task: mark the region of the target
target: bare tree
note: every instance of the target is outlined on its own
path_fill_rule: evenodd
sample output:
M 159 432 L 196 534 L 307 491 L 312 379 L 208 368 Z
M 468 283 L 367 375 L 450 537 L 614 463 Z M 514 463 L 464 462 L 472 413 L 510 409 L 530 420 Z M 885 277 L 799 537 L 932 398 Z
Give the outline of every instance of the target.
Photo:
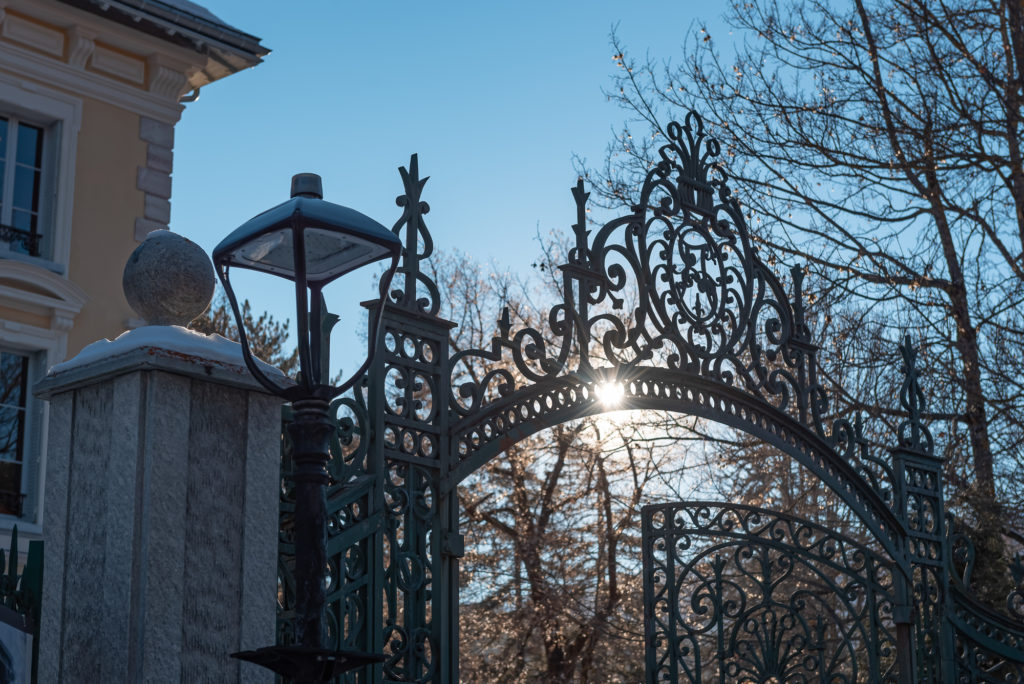
M 842 360 L 828 369 L 841 410 L 864 409 L 877 416 L 891 412 L 892 400 L 877 401 L 898 339 L 910 329 L 921 343 L 931 385 L 933 429 L 944 452 L 953 499 L 966 503 L 979 560 L 975 584 L 995 603 L 1007 585 L 1000 521 L 1019 518 L 1024 494 L 1019 476 L 1024 422 L 1021 369 L 1024 329 L 1024 160 L 1020 146 L 1024 116 L 1024 8 L 1012 0 L 850 0 L 845 2 L 757 0 L 733 3 L 727 19 L 735 33 L 736 51 L 723 50 L 704 26 L 684 47 L 680 63 L 636 62 L 612 39 L 621 71 L 608 95 L 636 117 L 610 147 L 604 169 L 589 170 L 607 206 L 629 202 L 636 177 L 649 168 L 668 121 L 695 107 L 705 116 L 722 144 L 731 184 L 749 209 L 757 234 L 777 259 L 807 264 L 813 295 L 829 305 L 818 320 L 842 335 L 823 339 L 830 348 L 821 358 Z
M 632 682 L 642 678 L 643 658 L 640 510 L 643 504 L 676 497 L 694 484 L 687 447 L 699 438 L 697 421 L 654 414 L 620 414 L 578 420 L 538 433 L 517 443 L 462 485 L 459 493 L 468 552 L 461 565 L 462 589 L 462 675 L 465 680 L 496 682 Z M 445 284 L 444 316 L 459 323 L 452 333 L 452 350 L 484 347 L 496 330 L 497 316 L 506 305 L 514 325 L 528 325 L 542 331 L 551 299 L 550 265 L 557 262 L 562 248 L 547 242 L 533 284 L 507 276 L 483 277 L 478 266 L 463 257 L 433 256 L 434 279 Z M 469 376 L 483 371 L 470 365 L 462 370 Z

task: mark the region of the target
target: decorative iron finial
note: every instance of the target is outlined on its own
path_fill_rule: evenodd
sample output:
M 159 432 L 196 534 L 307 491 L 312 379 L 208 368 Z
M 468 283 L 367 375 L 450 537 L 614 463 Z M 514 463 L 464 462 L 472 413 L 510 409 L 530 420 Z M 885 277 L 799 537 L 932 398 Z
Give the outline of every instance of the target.
M 422 218 L 430 209 L 428 203 L 420 199 L 422 191 L 429 177 L 419 178 L 418 155 L 413 154 L 410 159 L 409 168 L 399 167 L 405 193 L 396 197 L 396 204 L 404 209 L 403 214 L 391 230 L 401 237 L 404 228 L 404 245 L 401 265 L 397 271 L 405 279 L 402 288 L 391 291 L 392 301 L 401 306 L 432 315 L 437 314 L 440 302 L 438 288 L 430 278 L 421 272 L 420 262 L 431 255 L 433 250 L 432 238 Z M 418 297 L 418 284 L 423 284 L 427 291 L 427 297 Z
M 675 166 L 681 172 L 676 179 L 676 195 L 681 205 L 706 215 L 712 214 L 714 202 L 713 194 L 717 186 L 721 200 L 730 193 L 724 183 L 725 174 L 715 161 L 721 151 L 718 140 L 705 134 L 704 121 L 694 110 L 686 115 L 683 125 L 673 121 L 665 128 L 669 143 L 660 148 L 659 153 L 662 159 L 659 164 L 666 173 Z M 668 209 L 671 203 L 663 201 L 662 207 L 652 207 L 655 211 Z M 712 170 L 721 179 L 715 183 L 711 178 Z
M 908 419 L 901 423 L 898 430 L 900 446 L 927 455 L 933 455 L 934 443 L 929 430 L 922 422 L 921 416 L 925 409 L 925 398 L 919 383 L 919 373 L 916 367 L 917 350 L 912 343 L 910 336 L 906 335 L 900 349 L 903 360 L 902 372 L 905 376 L 900 392 L 900 404 L 908 413 Z
M 859 457 L 861 461 L 867 461 L 869 458 L 869 442 L 865 437 L 863 431 L 863 415 L 860 411 L 856 411 L 854 418 L 854 442 L 857 448 Z
M 588 239 L 590 233 L 587 229 L 586 214 L 586 203 L 591 193 L 585 192 L 583 178 L 579 177 L 576 184 L 571 190 L 577 208 L 577 221 L 572 227 L 576 239 L 575 246 L 569 253 L 569 263 L 577 265 L 588 267 L 590 262 Z
M 500 339 L 506 341 L 510 339 L 511 326 L 512 327 L 509 308 L 508 306 L 503 306 L 502 313 L 498 321 Z
M 810 342 L 810 330 L 806 324 L 804 303 L 802 287 L 805 275 L 802 266 L 794 266 L 790 269 L 793 285 L 792 303 L 794 314 L 794 329 L 795 337 L 800 340 L 806 342 Z

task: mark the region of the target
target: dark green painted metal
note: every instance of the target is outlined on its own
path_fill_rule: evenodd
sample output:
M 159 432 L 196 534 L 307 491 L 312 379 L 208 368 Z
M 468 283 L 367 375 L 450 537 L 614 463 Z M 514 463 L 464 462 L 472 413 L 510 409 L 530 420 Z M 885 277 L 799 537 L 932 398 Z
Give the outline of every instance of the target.
M 24 617 L 26 629 L 33 635 L 32 665 L 32 682 L 38 682 L 38 665 L 39 631 L 43 574 L 43 542 L 38 540 L 29 542 L 28 549 L 24 564 L 19 571 L 20 553 L 19 548 L 18 529 L 15 525 L 11 533 L 11 544 L 9 550 L 0 549 L 0 604 Z
M 649 509 L 644 518 L 648 681 L 700 681 L 713 670 L 719 681 L 856 681 L 941 682 L 1024 681 L 1024 621 L 995 613 L 973 600 L 952 556 L 971 556 L 944 509 L 940 465 L 921 417 L 923 409 L 914 349 L 907 340 L 902 349 L 905 378 L 900 404 L 908 416 L 889 455 L 873 454 L 862 435 L 861 416 L 836 417 L 817 378 L 817 352 L 803 314 L 801 269 L 791 270 L 792 296 L 756 253 L 743 213 L 717 160 L 719 147 L 694 112 L 681 124 L 670 124 L 660 158 L 647 175 L 631 213 L 588 231 L 583 181 L 571 190 L 576 201 L 575 245 L 561 269 L 563 300 L 551 309 L 545 330 L 516 326 L 504 310 L 489 348 L 450 352 L 449 323 L 439 317 L 439 287 L 420 267 L 433 251 L 417 158 L 400 171 L 405 192 L 396 199 L 403 212 L 393 229 L 405 245 L 396 283 L 388 294 L 376 356 L 353 392 L 334 401 L 328 506 L 328 645 L 385 654 L 385 661 L 345 675 L 339 682 L 458 682 L 458 560 L 464 548 L 458 525 L 457 484 L 517 441 L 549 426 L 602 412 L 594 387 L 615 380 L 624 386 L 623 408 L 648 408 L 691 413 L 744 431 L 785 452 L 826 484 L 862 522 L 868 540 L 850 540 L 805 520 L 747 507 L 697 501 Z M 283 480 L 279 644 L 293 639 L 292 494 Z M 699 636 L 678 620 L 684 603 L 704 600 L 716 617 Z M 697 576 L 699 588 L 686 595 L 666 596 L 675 576 Z M 682 642 L 707 657 L 699 667 L 664 650 Z M 707 542 L 684 558 L 671 549 L 670 538 Z M 1024 618 L 1024 584 L 1010 601 Z M 815 579 L 812 592 L 787 567 Z M 283 470 L 288 473 L 290 444 L 285 438 Z M 622 309 L 631 295 L 639 302 L 628 313 Z M 742 574 L 747 590 L 728 584 Z M 743 591 L 746 613 L 733 605 Z M 768 655 L 771 669 L 755 665 Z
M 650 506 L 643 508 L 644 602 L 649 612 L 645 633 L 647 682 L 784 682 L 792 684 L 811 682 L 897 682 L 894 578 L 898 572 L 892 560 L 847 537 L 799 518 L 756 507 L 699 501 Z

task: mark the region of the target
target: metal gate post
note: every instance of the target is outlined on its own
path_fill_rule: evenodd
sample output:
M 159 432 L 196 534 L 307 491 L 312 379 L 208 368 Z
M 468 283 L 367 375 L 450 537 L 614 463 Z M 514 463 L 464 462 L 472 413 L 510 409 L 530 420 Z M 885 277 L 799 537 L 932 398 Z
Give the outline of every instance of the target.
M 911 602 L 908 578 L 903 573 L 909 571 L 909 557 L 905 556 L 897 561 L 901 569 L 894 579 L 897 604 L 894 608 L 893 618 L 896 625 L 896 641 L 898 678 L 899 684 L 915 684 L 916 662 L 916 652 L 913 641 L 913 606 Z
M 433 246 L 422 217 L 430 207 L 419 198 L 427 178 L 419 178 L 417 157 L 413 154 L 408 168 L 400 168 L 405 192 L 396 199 L 404 214 L 392 229 L 402 237 L 405 245 L 398 273 L 402 281 L 392 292 L 384 314 L 379 366 L 373 368 L 373 385 L 377 407 L 372 414 L 375 425 L 370 444 L 380 469 L 376 474 L 384 517 L 376 561 L 379 570 L 378 591 L 372 602 L 385 657 L 380 681 L 455 682 L 458 678 L 458 559 L 462 554 L 462 539 L 458 529 L 458 495 L 442 490 L 442 479 L 452 466 L 448 435 L 450 367 L 449 334 L 454 325 L 438 316 L 440 294 L 435 283 L 420 270 L 420 261 L 429 257 Z
M 949 551 L 945 525 L 945 514 L 942 487 L 942 460 L 934 454 L 933 438 L 921 418 L 925 407 L 916 364 L 917 351 L 908 335 L 900 348 L 903 359 L 904 380 L 900 393 L 900 404 L 909 417 L 899 425 L 898 446 L 892 450 L 895 479 L 894 506 L 908 533 L 902 544 L 906 549 L 911 574 L 909 579 L 913 590 L 907 598 L 912 602 L 915 633 L 914 655 L 916 660 L 915 680 L 904 679 L 901 671 L 901 681 L 932 682 L 951 682 L 954 676 L 953 653 L 954 643 L 951 626 L 947 618 L 947 606 L 949 599 Z

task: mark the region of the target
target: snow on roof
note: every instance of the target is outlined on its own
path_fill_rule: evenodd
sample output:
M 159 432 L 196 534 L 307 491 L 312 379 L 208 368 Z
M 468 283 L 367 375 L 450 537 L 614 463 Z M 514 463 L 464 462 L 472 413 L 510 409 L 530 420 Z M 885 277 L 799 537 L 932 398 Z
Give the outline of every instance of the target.
M 166 40 L 192 42 L 195 48 L 201 43 L 219 53 L 221 60 L 226 59 L 230 71 L 236 71 L 259 62 L 261 57 L 269 53 L 268 49 L 260 44 L 260 39 L 230 25 L 202 6 L 190 0 L 58 0 L 60 1 L 138 28 Z
M 189 0 L 156 0 L 155 4 L 161 4 L 185 13 L 189 14 L 198 19 L 215 24 L 233 31 L 241 32 L 239 29 L 227 23 L 215 15 L 204 7 Z

